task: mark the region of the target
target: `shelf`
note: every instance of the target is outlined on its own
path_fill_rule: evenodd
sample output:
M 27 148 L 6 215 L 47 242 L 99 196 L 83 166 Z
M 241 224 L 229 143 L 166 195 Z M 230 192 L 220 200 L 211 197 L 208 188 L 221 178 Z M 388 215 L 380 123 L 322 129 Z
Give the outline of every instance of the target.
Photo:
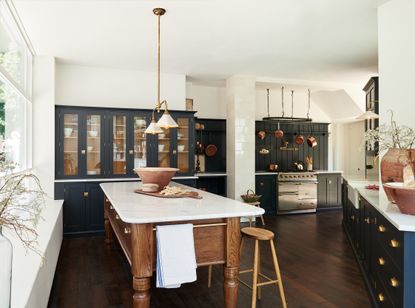
M 64 123 L 64 125 L 77 126 L 78 126 L 78 123 Z
M 64 139 L 78 139 L 78 137 L 64 137 Z
M 177 153 L 182 154 L 186 154 L 190 152 L 188 151 L 177 151 Z
M 87 151 L 87 153 L 100 153 L 100 151 Z
M 64 151 L 64 153 L 76 153 L 79 151 Z
M 112 138 L 115 140 L 125 140 L 127 138 L 122 137 L 124 138 Z
M 186 141 L 190 139 L 188 138 L 181 138 L 179 139 L 178 137 L 177 141 Z

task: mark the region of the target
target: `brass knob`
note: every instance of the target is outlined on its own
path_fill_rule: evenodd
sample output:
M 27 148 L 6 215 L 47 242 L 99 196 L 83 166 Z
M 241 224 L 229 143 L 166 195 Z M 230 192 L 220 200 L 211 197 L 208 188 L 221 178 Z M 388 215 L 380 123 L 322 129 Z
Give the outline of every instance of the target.
M 120 218 L 117 214 L 115 217 L 118 221 Z
M 81 150 L 81 154 L 85 155 L 86 154 L 86 150 L 82 149 L 84 150 Z
M 382 233 L 384 233 L 386 231 L 386 227 L 382 225 L 379 225 L 378 227 L 378 231 Z
M 83 194 L 84 198 L 86 198 L 90 195 L 89 194 L 88 192 L 84 192 Z
M 383 257 L 379 257 L 378 260 L 378 264 L 383 266 L 383 264 L 384 266 L 386 262 L 384 258 Z
M 366 224 L 370 224 L 370 218 L 366 218 L 364 219 L 366 223 Z
M 378 296 L 379 303 L 380 302 L 384 302 L 385 301 L 385 297 L 383 293 L 379 293 Z
M 177 154 L 177 151 L 175 150 L 172 151 L 174 156 L 175 155 Z
M 130 234 L 131 232 L 131 228 L 129 227 L 125 227 L 124 230 L 125 235 L 126 234 Z
M 390 242 L 391 247 L 396 248 L 397 248 L 401 245 L 399 243 L 396 239 L 392 239 Z
M 131 155 L 135 153 L 134 152 L 133 150 L 129 150 L 129 154 Z
M 112 205 L 109 206 L 109 207 L 112 211 L 114 209 Z
M 397 288 L 399 285 L 399 281 L 396 279 L 398 278 L 392 277 L 389 282 L 390 282 L 390 285 L 395 288 Z
M 105 201 L 108 202 L 109 202 L 108 198 L 106 198 Z
M 355 220 L 355 216 L 353 214 L 351 217 L 352 222 L 353 221 Z

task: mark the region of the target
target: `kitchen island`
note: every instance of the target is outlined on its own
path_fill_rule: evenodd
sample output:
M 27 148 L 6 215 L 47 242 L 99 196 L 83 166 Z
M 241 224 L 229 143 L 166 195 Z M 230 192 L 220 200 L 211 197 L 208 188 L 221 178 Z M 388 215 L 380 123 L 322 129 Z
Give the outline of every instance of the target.
M 151 278 L 155 269 L 156 258 L 155 225 L 190 223 L 194 225 L 194 237 L 197 266 L 205 266 L 219 264 L 224 264 L 224 306 L 228 308 L 234 308 L 237 304 L 239 261 L 240 227 L 240 217 L 260 215 L 264 213 L 262 209 L 233 200 L 172 182 L 170 185 L 177 185 L 198 192 L 202 199 L 181 198 L 169 199 L 160 198 L 134 193 L 134 190 L 140 187 L 142 183 L 134 182 L 123 182 L 119 183 L 104 183 L 100 184 L 105 195 L 104 202 L 105 240 L 108 245 L 113 241 L 115 235 L 121 246 L 127 259 L 130 264 L 133 277 L 133 307 L 138 308 L 150 308 L 150 292 Z

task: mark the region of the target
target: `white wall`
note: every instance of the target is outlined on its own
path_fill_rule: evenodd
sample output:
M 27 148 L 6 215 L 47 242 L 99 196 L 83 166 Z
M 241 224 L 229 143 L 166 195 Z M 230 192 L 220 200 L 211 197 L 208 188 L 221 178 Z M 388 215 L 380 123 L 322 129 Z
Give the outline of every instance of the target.
M 390 109 L 394 111 L 395 119 L 399 124 L 409 126 L 415 128 L 414 114 L 413 110 L 415 105 L 415 0 L 394 0 L 386 3 L 378 8 L 378 35 L 379 57 L 380 113 L 381 123 L 389 122 L 389 115 L 386 111 Z
M 193 84 L 188 82 L 186 85 L 186 98 L 193 98 L 193 109 L 197 111 L 196 116 L 202 118 L 226 119 L 226 88 L 224 87 L 210 86 Z
M 32 110 L 33 118 L 33 166 L 38 177 L 39 177 L 42 187 L 47 194 L 52 197 L 54 196 L 55 154 L 55 73 L 55 58 L 47 56 L 34 56 L 33 79 L 33 106 Z
M 155 72 L 145 72 L 97 67 L 70 65 L 58 64 L 56 67 L 56 105 L 66 105 L 126 108 L 154 108 L 157 97 L 157 76 Z M 185 75 L 179 74 L 161 74 L 161 99 L 167 99 L 169 104 L 169 109 L 176 110 L 185 110 L 186 86 Z

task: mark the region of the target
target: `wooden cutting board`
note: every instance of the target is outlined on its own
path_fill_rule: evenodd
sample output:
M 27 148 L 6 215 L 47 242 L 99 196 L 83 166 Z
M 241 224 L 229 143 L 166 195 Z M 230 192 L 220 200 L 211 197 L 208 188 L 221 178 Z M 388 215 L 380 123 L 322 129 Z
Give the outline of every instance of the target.
M 202 199 L 202 195 L 201 197 L 197 192 L 191 192 L 179 195 L 164 195 L 159 192 L 147 192 L 140 189 L 135 189 L 134 192 L 137 193 L 150 196 L 162 198 L 187 198 Z

